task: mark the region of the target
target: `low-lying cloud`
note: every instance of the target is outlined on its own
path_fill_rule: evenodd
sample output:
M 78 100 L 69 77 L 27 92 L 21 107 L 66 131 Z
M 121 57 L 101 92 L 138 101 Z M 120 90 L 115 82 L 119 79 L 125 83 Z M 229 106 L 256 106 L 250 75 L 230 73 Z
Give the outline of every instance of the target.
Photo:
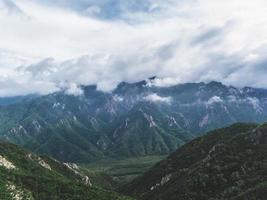
M 156 102 L 161 103 L 165 103 L 170 104 L 172 100 L 172 97 L 164 97 L 157 95 L 159 94 L 154 93 L 152 94 L 151 94 L 143 98 L 147 101 L 154 102 L 158 103 Z
M 240 87 L 244 86 L 267 87 L 266 77 L 267 73 L 266 60 L 265 56 L 267 52 L 267 29 L 265 25 L 267 21 L 267 2 L 263 0 L 233 0 L 219 1 L 215 0 L 168 0 L 146 1 L 134 0 L 128 1 L 116 0 L 114 5 L 104 0 L 95 2 L 91 0 L 74 2 L 69 0 L 57 1 L 29 0 L 0 0 L 0 96 L 9 96 L 33 93 L 45 94 L 68 88 L 75 94 L 79 94 L 79 85 L 90 84 L 97 84 L 99 90 L 108 91 L 114 89 L 119 82 L 124 81 L 134 82 L 153 76 L 161 77 L 150 84 L 163 87 L 185 82 L 195 82 L 217 80 Z

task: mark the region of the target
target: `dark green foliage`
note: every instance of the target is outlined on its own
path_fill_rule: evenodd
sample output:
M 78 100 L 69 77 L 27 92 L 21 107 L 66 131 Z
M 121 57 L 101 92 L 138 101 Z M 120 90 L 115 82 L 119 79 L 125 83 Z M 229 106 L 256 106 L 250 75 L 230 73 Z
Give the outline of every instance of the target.
M 90 175 L 90 178 L 91 176 L 93 182 L 98 183 L 102 186 L 113 189 L 132 180 L 138 176 L 143 174 L 144 173 L 151 167 L 158 162 L 166 157 L 167 156 L 145 156 L 147 157 L 142 157 L 123 159 L 124 160 L 112 159 L 114 160 L 109 159 L 89 164 L 87 164 L 83 166 L 87 171 L 89 168 L 89 172 L 95 172 L 96 176 L 94 182 L 94 175 Z M 112 177 L 112 180 L 110 180 L 110 177 Z M 105 175 L 108 174 L 109 176 Z M 103 176 L 100 175 L 102 174 Z
M 13 199 L 14 194 L 19 193 L 19 196 L 27 200 L 33 199 L 40 200 L 60 200 L 64 199 L 71 200 L 126 200 L 130 198 L 123 197 L 115 193 L 101 189 L 93 185 L 92 187 L 85 182 L 85 175 L 79 168 L 75 172 L 65 165 L 55 160 L 45 157 L 40 157 L 35 155 L 16 146 L 0 141 L 0 155 L 13 164 L 17 168 L 13 169 L 8 169 L 3 166 L 0 166 L 0 200 L 6 200 Z M 51 170 L 45 167 L 40 164 L 41 161 L 46 163 L 51 169 Z M 8 187 L 12 187 L 16 188 L 12 190 Z
M 0 138 L 22 146 L 34 152 L 49 155 L 61 161 L 70 162 L 88 163 L 104 159 L 123 159 L 133 157 L 157 155 L 167 155 L 194 138 L 210 130 L 227 126 L 237 122 L 262 122 L 267 120 L 267 90 L 250 88 L 239 89 L 216 82 L 206 83 L 193 83 L 181 84 L 169 87 L 158 87 L 150 85 L 145 81 L 134 83 L 121 83 L 112 93 L 105 93 L 97 90 L 96 86 L 83 86 L 84 95 L 79 96 L 67 95 L 63 92 L 42 96 L 33 96 L 0 100 Z
M 174 200 L 178 199 L 189 200 L 222 200 L 226 199 L 239 200 L 265 200 L 267 192 L 267 124 L 259 126 L 252 124 L 236 124 L 230 127 L 213 131 L 204 136 L 194 140 L 180 148 L 166 159 L 156 165 L 141 177 L 136 179 L 122 189 L 125 193 L 146 200 Z

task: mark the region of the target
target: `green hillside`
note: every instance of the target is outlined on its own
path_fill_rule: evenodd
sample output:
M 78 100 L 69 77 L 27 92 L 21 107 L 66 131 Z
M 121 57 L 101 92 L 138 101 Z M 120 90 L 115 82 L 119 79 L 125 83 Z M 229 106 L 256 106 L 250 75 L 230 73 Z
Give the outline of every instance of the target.
M 227 128 L 220 129 L 210 132 L 206 136 L 196 139 L 180 148 L 166 159 L 157 164 L 141 177 L 137 178 L 120 190 L 125 193 L 144 200 L 178 200 L 176 199 L 188 200 L 265 200 L 267 192 L 267 124 L 259 126 L 252 124 L 236 124 Z
M 168 155 L 186 143 L 208 131 L 227 126 L 237 122 L 250 122 L 261 123 L 267 120 L 267 90 L 251 88 L 237 88 L 217 82 L 203 83 L 188 83 L 167 87 L 155 87 L 147 80 L 134 83 L 121 82 L 111 93 L 99 91 L 95 85 L 81 86 L 83 94 L 78 96 L 68 95 L 63 91 L 41 96 L 29 96 L 22 98 L 15 98 L 13 102 L 9 98 L 0 100 L 0 139 L 19 145 L 30 150 L 35 153 L 51 156 L 61 161 L 86 164 L 105 159 L 125 159 L 139 157 Z
M 0 141 L 0 200 L 22 199 L 29 200 L 33 199 L 38 200 L 60 200 L 64 199 L 71 200 L 126 200 L 130 198 L 123 197 L 113 192 L 102 189 L 94 185 L 94 183 L 77 165 L 68 163 L 60 163 L 60 162 L 50 158 L 36 155 L 22 149 L 14 145 Z

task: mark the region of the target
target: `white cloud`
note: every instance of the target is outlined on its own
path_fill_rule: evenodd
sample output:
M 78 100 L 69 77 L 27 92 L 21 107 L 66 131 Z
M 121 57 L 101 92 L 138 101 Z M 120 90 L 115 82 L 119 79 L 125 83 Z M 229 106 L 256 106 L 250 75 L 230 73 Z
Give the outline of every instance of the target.
M 76 85 L 78 84 L 72 83 L 71 83 L 66 87 L 65 92 L 66 94 L 71 95 L 78 96 L 83 95 L 83 90 L 78 86 Z
M 30 92 L 46 93 L 59 90 L 61 82 L 67 82 L 77 84 L 97 84 L 99 89 L 106 91 L 112 90 L 121 81 L 138 81 L 155 75 L 162 78 L 155 80 L 152 84 L 162 87 L 173 85 L 177 83 L 206 81 L 215 80 L 239 86 L 247 85 L 261 87 L 267 87 L 266 77 L 267 73 L 265 56 L 267 52 L 267 16 L 266 12 L 267 2 L 263 0 L 227 0 L 223 1 L 215 0 L 165 0 L 149 1 L 135 9 L 123 1 L 118 1 L 120 6 L 113 9 L 112 5 L 104 6 L 103 1 L 96 3 L 92 1 L 79 1 L 74 4 L 69 1 L 52 1 L 34 0 L 0 0 L 0 7 L 5 9 L 5 12 L 0 12 L 0 49 L 6 52 L 13 52 L 10 57 L 0 56 L 0 95 L 7 95 L 26 94 Z M 102 14 L 108 10 L 112 12 L 120 12 L 110 20 L 95 15 Z M 85 15 L 86 10 L 90 12 L 89 15 Z M 23 13 L 23 17 L 18 13 Z
M 124 98 L 120 96 L 116 95 L 113 96 L 114 101 L 119 102 L 123 102 L 124 100 Z
M 101 12 L 101 8 L 97 6 L 88 6 L 90 7 L 86 8 L 85 13 L 90 15 L 99 14 Z
M 210 105 L 216 103 L 222 103 L 223 101 L 224 100 L 220 98 L 222 97 L 216 96 L 211 97 L 207 102 L 207 105 Z
M 147 101 L 155 102 L 164 103 L 169 103 L 167 104 L 171 103 L 172 99 L 171 97 L 162 97 L 155 93 L 151 94 L 143 98 Z
M 0 3 L 0 14 L 3 15 L 20 15 L 20 16 L 24 15 L 23 11 L 18 7 L 10 0 L 1 0 Z
M 176 85 L 180 83 L 180 81 L 174 78 L 167 77 L 165 78 L 157 78 L 150 80 L 147 81 L 147 84 L 150 88 L 151 86 L 162 87 L 168 87 Z

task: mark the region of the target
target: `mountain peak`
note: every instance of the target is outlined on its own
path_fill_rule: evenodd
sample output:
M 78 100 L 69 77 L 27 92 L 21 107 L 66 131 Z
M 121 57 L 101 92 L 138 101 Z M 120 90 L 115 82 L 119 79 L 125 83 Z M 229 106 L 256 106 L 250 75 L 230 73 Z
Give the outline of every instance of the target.
M 220 82 L 216 81 L 212 81 L 210 82 L 206 85 L 213 87 L 225 87 L 225 85 L 224 85 Z
M 151 80 L 155 80 L 157 77 L 157 76 L 153 76 L 147 79 Z

